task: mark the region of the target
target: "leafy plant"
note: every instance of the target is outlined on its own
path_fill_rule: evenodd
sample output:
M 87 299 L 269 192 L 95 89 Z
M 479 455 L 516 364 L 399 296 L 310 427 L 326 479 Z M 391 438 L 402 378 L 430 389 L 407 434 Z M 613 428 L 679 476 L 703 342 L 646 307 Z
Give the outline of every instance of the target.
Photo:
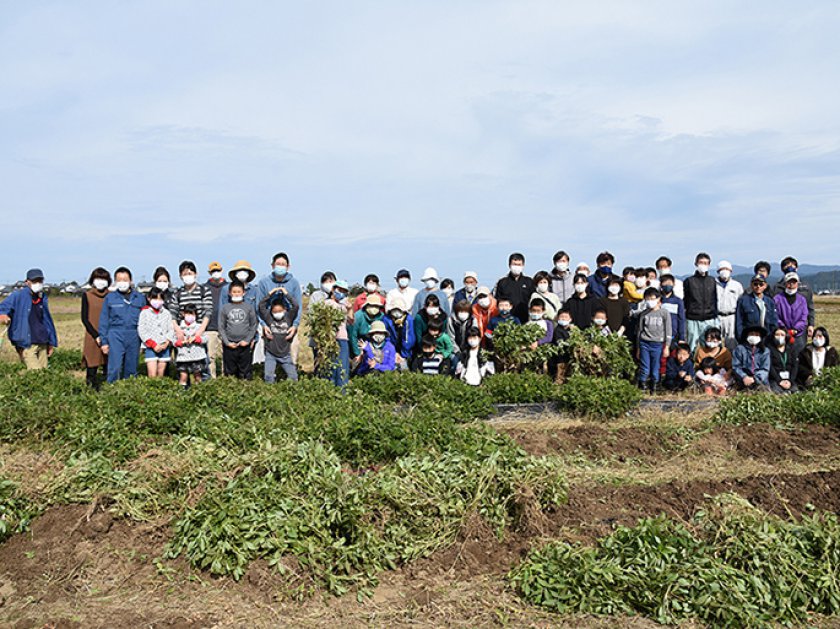
M 840 390 L 834 389 L 814 388 L 816 389 L 784 396 L 771 393 L 747 394 L 722 399 L 714 418 L 716 422 L 733 424 L 766 423 L 777 425 L 787 425 L 799 423 L 811 423 L 840 425 Z
M 530 323 L 522 325 L 512 322 L 506 322 L 497 326 L 493 332 L 493 353 L 501 370 L 507 372 L 519 372 L 527 368 L 538 370 L 543 370 L 548 359 L 558 354 L 559 346 L 549 343 L 532 348 L 532 345 L 545 336 L 545 332 L 539 325 Z
M 20 493 L 16 484 L 10 480 L 0 477 L 0 543 L 11 535 L 27 530 L 31 520 L 40 511 L 33 504 Z
M 558 401 L 560 407 L 576 414 L 602 418 L 614 418 L 624 415 L 637 406 L 642 397 L 641 392 L 631 383 L 625 380 L 613 377 L 591 377 L 580 375 L 574 375 L 561 386 Z
M 74 348 L 67 348 L 59 347 L 54 350 L 53 355 L 49 358 L 48 365 L 50 369 L 54 369 L 62 371 L 76 371 L 83 368 L 83 356 L 82 351 Z
M 501 373 L 485 379 L 482 383 L 481 387 L 494 403 L 501 404 L 531 403 L 552 402 L 559 396 L 559 389 L 550 378 L 543 374 L 531 372 L 521 373 Z
M 309 336 L 317 349 L 315 356 L 315 370 L 318 375 L 325 376 L 331 373 L 339 357 L 339 345 L 336 338 L 336 334 L 345 317 L 344 311 L 321 302 L 317 302 L 310 305 L 305 317 L 308 328 Z
M 635 373 L 636 366 L 631 354 L 630 345 L 626 338 L 615 335 L 605 336 L 592 327 L 584 330 L 578 329 L 573 329 L 570 334 L 569 339 L 559 344 L 560 350 L 563 354 L 569 356 L 570 370 L 571 374 L 579 374 L 589 376 L 604 376 L 631 379 Z

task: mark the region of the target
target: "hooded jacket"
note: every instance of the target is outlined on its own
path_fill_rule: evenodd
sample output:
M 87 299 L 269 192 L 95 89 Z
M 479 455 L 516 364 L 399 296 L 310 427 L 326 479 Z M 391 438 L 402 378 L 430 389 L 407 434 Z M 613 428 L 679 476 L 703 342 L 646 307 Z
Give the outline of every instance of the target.
M 28 286 L 12 292 L 0 305 L 0 314 L 9 316 L 11 320 L 8 330 L 8 337 L 13 346 L 19 349 L 26 349 L 32 346 L 29 319 L 32 306 L 32 292 Z M 43 322 L 49 337 L 49 345 L 56 348 L 58 343 L 56 329 L 48 307 L 48 297 L 44 291 L 41 295 L 43 306 Z
M 411 358 L 416 341 L 414 326 L 414 318 L 409 314 L 405 314 L 403 318 L 402 326 L 398 327 L 390 315 L 385 315 L 382 320 L 386 327 L 389 339 L 394 346 L 397 353 L 403 358 L 407 360 Z
M 568 270 L 562 273 L 554 269 L 550 274 L 551 288 L 551 292 L 559 298 L 560 304 L 558 311 L 562 308 L 566 301 L 572 297 L 575 293 L 573 283 L 574 272 Z
M 479 328 L 482 338 L 482 346 L 484 343 L 484 336 L 489 326 L 490 320 L 498 315 L 497 303 L 494 297 L 491 295 L 487 297 L 490 299 L 490 306 L 486 309 L 481 307 L 476 300 L 472 307 L 472 313 L 475 326 Z

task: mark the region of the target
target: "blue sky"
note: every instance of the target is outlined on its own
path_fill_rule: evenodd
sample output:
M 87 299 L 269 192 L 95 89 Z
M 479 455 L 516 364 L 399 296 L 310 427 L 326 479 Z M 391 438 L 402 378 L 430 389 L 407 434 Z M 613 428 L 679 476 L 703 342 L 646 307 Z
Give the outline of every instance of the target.
M 185 258 L 228 265 L 243 257 L 265 272 L 275 251 L 288 250 L 295 274 L 309 282 L 328 267 L 353 281 L 372 271 L 389 278 L 404 265 L 419 275 L 430 264 L 451 277 L 475 268 L 487 284 L 505 272 L 508 252 L 525 251 L 528 272 L 548 266 L 560 247 L 589 262 L 605 247 L 616 254 L 619 264 L 650 264 L 660 252 L 673 256 L 677 270 L 687 272 L 698 249 L 743 265 L 792 253 L 806 263 L 839 263 L 840 207 L 840 6 L 837 2 L 519 1 L 435 2 L 7 2 L 0 5 L 0 205 L 5 236 L 0 255 L 0 281 L 18 280 L 29 266 L 42 266 L 51 280 L 83 278 L 93 266 L 130 265 L 138 278 Z

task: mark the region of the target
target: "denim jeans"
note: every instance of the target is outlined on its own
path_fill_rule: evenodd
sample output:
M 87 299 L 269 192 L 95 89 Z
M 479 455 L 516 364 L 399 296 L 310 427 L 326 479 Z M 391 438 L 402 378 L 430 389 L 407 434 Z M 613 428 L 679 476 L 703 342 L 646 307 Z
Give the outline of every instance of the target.
M 339 355 L 332 372 L 330 380 L 338 387 L 344 390 L 349 380 L 350 368 L 350 360 L 349 341 L 338 339 L 339 351 Z
M 298 381 L 298 374 L 293 360 L 290 354 L 283 356 L 276 356 L 267 351 L 265 352 L 264 379 L 266 383 L 274 383 L 276 380 L 276 371 L 278 363 L 282 367 L 289 380 L 294 381 Z
M 639 344 L 640 364 L 639 381 L 644 383 L 652 378 L 654 382 L 659 382 L 660 378 L 660 365 L 663 348 L 663 343 L 647 341 L 642 340 Z

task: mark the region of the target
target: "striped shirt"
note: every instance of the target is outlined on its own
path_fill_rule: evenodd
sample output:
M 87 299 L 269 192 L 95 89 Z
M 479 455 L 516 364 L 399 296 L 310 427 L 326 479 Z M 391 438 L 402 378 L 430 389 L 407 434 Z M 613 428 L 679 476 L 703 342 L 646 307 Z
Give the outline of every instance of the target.
M 167 305 L 167 308 L 175 321 L 181 321 L 181 311 L 185 305 L 195 305 L 197 312 L 197 321 L 200 322 L 205 318 L 212 319 L 214 309 L 212 291 L 207 287 L 196 283 L 190 291 L 185 287 L 180 287 L 173 292 Z

